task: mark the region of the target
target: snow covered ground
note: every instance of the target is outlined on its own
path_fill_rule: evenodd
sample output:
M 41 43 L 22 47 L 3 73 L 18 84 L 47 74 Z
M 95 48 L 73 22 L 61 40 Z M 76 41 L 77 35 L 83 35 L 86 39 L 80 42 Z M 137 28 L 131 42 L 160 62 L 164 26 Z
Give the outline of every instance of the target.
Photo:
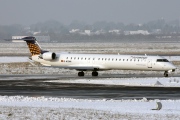
M 180 100 L 159 100 L 157 99 L 153 100 L 149 100 L 143 97 L 141 100 L 131 99 L 127 100 L 99 99 L 84 99 L 62 98 L 50 97 L 36 96 L 32 97 L 20 96 L 0 96 L 0 119 L 6 120 L 13 119 L 13 120 L 26 119 L 32 120 L 37 119 L 46 119 L 57 120 L 61 119 L 66 120 L 71 120 L 84 119 L 82 120 L 91 119 L 95 120 L 104 119 L 108 120 L 111 119 L 115 120 L 118 119 L 145 119 L 149 120 L 156 119 L 160 119 L 167 120 L 171 119 L 176 120 L 180 119 Z M 60 80 L 44 81 L 47 82 L 78 83 L 99 84 L 122 85 L 140 86 L 173 87 L 180 87 L 180 82 L 179 84 L 180 78 L 178 77 L 172 77 L 166 78 L 162 77 L 160 78 L 155 78 L 94 78 L 66 80 Z M 162 102 L 162 110 L 151 110 L 156 108 L 156 102 Z
M 67 51 L 73 53 L 100 53 L 105 54 L 103 53 L 114 54 L 119 54 L 117 53 L 124 54 L 144 54 L 151 55 L 149 54 L 159 55 L 163 55 L 161 54 L 168 55 L 179 55 L 180 47 L 180 43 L 148 43 L 150 42 L 146 43 L 102 43 L 39 43 L 43 49 L 55 52 Z M 29 52 L 29 50 L 26 44 L 27 43 L 1 43 L 0 46 L 0 55 L 4 56 L 6 55 L 10 56 L 15 55 L 30 55 Z
M 0 118 L 3 119 L 53 119 L 51 120 L 58 119 L 74 120 L 79 119 L 150 119 L 164 119 L 162 120 L 171 119 L 180 119 L 180 100 L 146 100 L 148 99 L 144 98 L 141 100 L 109 100 L 105 99 L 99 100 L 84 100 L 80 99 L 60 98 L 56 98 L 34 97 L 12 96 L 0 96 Z M 156 102 L 161 102 L 162 104 L 162 109 L 160 110 L 153 110 L 151 109 L 156 109 Z
M 0 96 L 0 119 L 28 119 L 32 120 L 37 119 L 53 119 L 51 120 L 60 119 L 68 120 L 85 119 L 91 119 L 95 120 L 104 119 L 110 120 L 109 119 L 117 120 L 115 119 L 145 119 L 149 120 L 156 119 L 161 119 L 165 120 L 172 119 L 180 119 L 180 100 L 160 100 L 156 99 L 154 100 L 150 100 L 143 98 L 139 100 L 133 99 L 126 100 L 102 99 L 84 99 L 62 98 L 50 97 L 36 96 L 32 97 L 24 96 Z M 92 78 L 86 79 L 60 80 L 44 81 L 47 82 L 52 82 L 73 83 L 80 83 L 97 84 L 120 85 L 136 86 L 167 87 L 180 87 L 180 77 L 160 78 L 95 78 L 97 79 Z M 162 102 L 162 109 L 158 110 L 152 110 L 157 108 L 157 102 Z
M 4 57 L 0 57 L 0 63 L 14 63 L 19 62 L 17 63 L 22 62 L 28 62 L 28 57 L 14 57 L 16 56 L 11 57 L 7 56 L 2 56 Z

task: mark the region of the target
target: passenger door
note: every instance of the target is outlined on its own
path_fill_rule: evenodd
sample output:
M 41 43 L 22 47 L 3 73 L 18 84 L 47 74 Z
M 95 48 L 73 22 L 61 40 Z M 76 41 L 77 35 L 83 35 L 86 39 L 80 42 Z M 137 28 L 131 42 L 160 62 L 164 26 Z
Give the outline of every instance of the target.
M 147 67 L 150 68 L 152 68 L 152 60 L 150 59 L 148 59 L 147 63 Z

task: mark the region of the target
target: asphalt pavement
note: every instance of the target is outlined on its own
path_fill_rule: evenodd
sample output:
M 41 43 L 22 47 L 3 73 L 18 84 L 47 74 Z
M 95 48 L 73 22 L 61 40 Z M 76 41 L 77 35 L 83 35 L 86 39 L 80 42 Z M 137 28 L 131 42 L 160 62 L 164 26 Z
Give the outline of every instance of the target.
M 27 96 L 31 96 L 62 97 L 70 98 L 85 99 L 141 99 L 145 97 L 145 98 L 150 99 L 179 99 L 180 97 L 180 88 L 178 87 L 169 88 L 159 87 L 139 87 L 116 85 L 105 85 L 85 84 L 63 83 L 61 83 L 53 82 L 53 80 L 60 80 L 79 79 L 79 77 L 75 75 L 68 76 L 66 75 L 0 75 L 0 95 L 16 96 L 17 95 Z M 116 77 L 126 77 L 129 75 L 103 75 L 97 78 L 99 78 L 99 79 L 103 78 Z M 95 79 L 91 76 L 87 76 L 83 78 L 93 79 Z M 138 77 L 142 78 L 143 77 L 150 77 L 148 76 L 144 76 L 140 75 L 136 77 Z M 50 79 L 52 82 L 48 82 Z M 131 77 L 130 74 L 129 77 Z

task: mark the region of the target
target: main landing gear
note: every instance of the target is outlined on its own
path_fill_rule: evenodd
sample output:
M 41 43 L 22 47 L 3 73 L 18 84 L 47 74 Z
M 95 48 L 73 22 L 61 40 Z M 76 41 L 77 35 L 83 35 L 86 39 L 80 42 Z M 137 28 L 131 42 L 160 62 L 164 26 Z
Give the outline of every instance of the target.
M 82 77 L 83 75 L 84 77 L 84 72 L 82 71 L 80 72 L 78 72 L 78 76 Z M 98 76 L 98 72 L 97 71 L 93 71 L 92 74 L 92 76 Z
M 92 76 L 98 76 L 98 72 L 97 71 L 93 71 L 92 74 Z
M 165 71 L 164 73 L 164 77 L 168 77 L 168 71 Z
M 84 76 L 84 72 L 82 71 L 80 72 L 78 72 L 78 76 Z

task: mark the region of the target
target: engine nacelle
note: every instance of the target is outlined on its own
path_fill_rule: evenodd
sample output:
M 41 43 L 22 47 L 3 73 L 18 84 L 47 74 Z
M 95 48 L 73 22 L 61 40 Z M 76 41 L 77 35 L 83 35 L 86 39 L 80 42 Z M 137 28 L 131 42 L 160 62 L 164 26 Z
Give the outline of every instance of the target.
M 54 60 L 56 58 L 56 54 L 51 52 L 45 52 L 47 53 L 43 53 L 42 58 L 45 60 Z

